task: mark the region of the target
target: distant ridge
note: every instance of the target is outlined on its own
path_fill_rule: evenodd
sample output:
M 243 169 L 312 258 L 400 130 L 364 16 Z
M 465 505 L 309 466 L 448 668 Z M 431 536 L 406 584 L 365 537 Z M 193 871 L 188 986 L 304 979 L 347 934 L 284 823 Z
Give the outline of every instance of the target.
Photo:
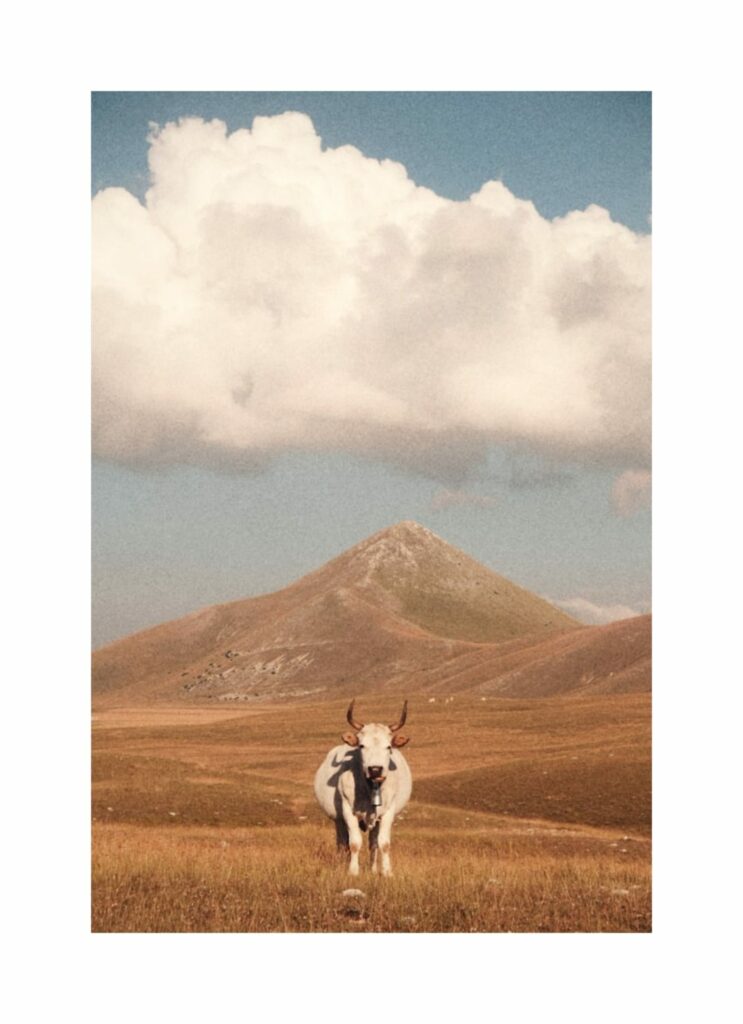
M 374 534 L 293 584 L 273 594 L 214 606 L 112 643 L 93 653 L 93 692 L 95 701 L 116 704 L 158 701 L 225 702 L 325 696 L 405 688 L 432 692 L 463 688 L 512 694 L 521 690 L 563 692 L 593 684 L 571 678 L 580 636 L 600 638 L 603 627 L 584 627 L 551 604 L 486 568 L 418 523 L 405 521 Z M 561 681 L 553 679 L 549 644 L 557 644 L 554 656 L 567 666 Z M 538 681 L 529 681 L 530 650 L 544 664 Z

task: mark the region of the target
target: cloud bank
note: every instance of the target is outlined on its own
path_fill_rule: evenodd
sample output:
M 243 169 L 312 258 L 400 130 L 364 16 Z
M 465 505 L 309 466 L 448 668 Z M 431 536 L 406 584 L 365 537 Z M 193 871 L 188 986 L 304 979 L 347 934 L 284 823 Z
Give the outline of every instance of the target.
M 255 468 L 286 451 L 341 451 L 380 458 L 452 483 L 481 461 L 489 445 L 498 444 L 560 458 L 641 470 L 649 459 L 650 243 L 595 206 L 551 221 L 495 180 L 463 202 L 451 201 L 413 183 L 400 163 L 370 159 L 349 145 L 325 150 L 307 115 L 288 113 L 254 120 L 252 128 L 228 133 L 223 122 L 188 119 L 151 130 L 149 156 L 151 183 L 144 205 L 122 188 L 104 189 L 93 199 L 93 256 L 94 450 L 100 457 L 137 464 L 191 464 Z
M 562 609 L 580 621 L 590 625 L 602 625 L 621 620 L 638 616 L 645 613 L 620 604 L 612 605 L 598 605 L 584 598 L 577 597 L 562 600 L 548 599 L 552 604 Z

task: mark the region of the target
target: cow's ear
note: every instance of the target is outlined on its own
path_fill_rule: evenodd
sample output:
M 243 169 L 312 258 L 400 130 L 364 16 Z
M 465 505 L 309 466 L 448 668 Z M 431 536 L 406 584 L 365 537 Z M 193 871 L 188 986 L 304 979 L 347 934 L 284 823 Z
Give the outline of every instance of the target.
M 397 748 L 401 747 L 405 745 L 409 742 L 409 738 L 403 735 L 397 734 L 392 738 L 392 745 Z
M 343 742 L 352 747 L 358 746 L 359 742 L 358 737 L 355 733 L 347 732 L 342 735 Z

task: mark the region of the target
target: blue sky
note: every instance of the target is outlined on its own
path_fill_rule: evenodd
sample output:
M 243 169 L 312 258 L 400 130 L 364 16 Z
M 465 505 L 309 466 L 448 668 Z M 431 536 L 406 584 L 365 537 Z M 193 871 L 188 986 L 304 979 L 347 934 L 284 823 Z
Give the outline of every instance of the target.
M 142 198 L 148 182 L 146 137 L 149 123 L 172 121 L 185 114 L 224 120 L 230 131 L 250 125 L 255 115 L 275 115 L 291 109 L 307 112 L 326 145 L 333 147 L 351 143 L 370 156 L 403 162 L 414 181 L 452 199 L 465 199 L 490 178 L 500 178 L 520 197 L 531 199 L 544 216 L 553 217 L 595 202 L 609 209 L 615 218 L 637 231 L 648 231 L 651 199 L 651 102 L 649 92 L 488 92 L 437 93 L 335 92 L 213 93 L 209 92 L 101 93 L 92 94 L 93 190 L 121 184 Z
M 418 436 L 410 425 L 423 415 L 425 395 L 401 394 L 411 414 L 391 445 L 378 430 L 352 444 L 335 443 L 325 430 L 313 435 L 317 409 L 285 443 L 276 440 L 282 424 L 272 423 L 270 442 L 241 460 L 224 459 L 225 447 L 150 447 L 151 432 L 136 432 L 138 402 L 122 390 L 132 352 L 139 352 L 147 369 L 149 336 L 146 329 L 117 349 L 124 328 L 133 332 L 131 315 L 117 321 L 107 306 L 93 347 L 103 354 L 97 394 L 103 410 L 93 474 L 93 646 L 212 603 L 278 589 L 377 529 L 404 519 L 416 519 L 494 569 L 554 601 L 588 601 L 599 609 L 650 609 L 650 516 L 646 500 L 647 459 L 633 434 L 632 416 L 620 422 L 615 400 L 607 417 L 607 441 L 583 442 L 573 421 L 553 427 L 551 379 L 565 409 L 580 405 L 580 389 L 571 387 L 571 349 L 551 348 L 544 381 L 546 412 L 534 401 L 521 421 L 518 402 L 507 422 L 488 415 L 488 387 L 477 393 L 477 419 L 454 418 L 444 439 L 461 474 L 431 458 L 405 457 Z M 141 204 L 149 183 L 147 128 L 183 117 L 220 118 L 230 132 L 250 127 L 256 115 L 273 118 L 289 110 L 308 114 L 325 150 L 352 144 L 363 156 L 348 155 L 349 179 L 371 173 L 368 158 L 401 162 L 413 183 L 460 205 L 435 209 L 448 231 L 430 230 L 427 254 L 414 275 L 449 255 L 449 238 L 457 236 L 456 266 L 476 266 L 486 243 L 466 201 L 489 180 L 504 183 L 492 202 L 507 204 L 512 225 L 528 216 L 512 197 L 533 202 L 528 239 L 548 221 L 595 204 L 642 237 L 650 224 L 650 98 L 648 93 L 100 93 L 93 95 L 93 186 L 105 243 L 95 247 L 94 262 L 135 306 L 156 305 L 176 287 L 153 298 L 140 268 L 119 268 L 127 217 L 138 221 L 138 207 L 112 199 L 111 186 L 128 190 Z M 596 348 L 607 345 L 602 381 L 613 376 L 634 395 L 633 363 L 623 361 L 623 337 L 613 321 L 605 341 L 604 312 L 641 273 L 631 261 L 639 243 L 597 217 L 585 217 L 565 244 L 566 261 L 596 236 L 604 247 L 564 285 L 588 307 L 598 292 L 609 297 L 596 315 Z M 176 179 L 188 153 L 202 153 L 211 146 L 176 132 L 161 136 L 159 206 L 150 213 L 159 228 L 177 203 L 181 226 L 189 203 Z M 518 233 L 512 245 L 494 250 L 484 272 L 510 281 L 509 253 L 527 245 Z M 177 437 L 183 414 L 166 404 L 156 410 L 162 436 Z M 179 333 L 167 334 L 170 376 L 164 373 L 158 395 L 177 373 Z M 456 334 L 438 338 L 437 349 L 452 380 L 463 371 L 444 348 Z M 209 254 L 218 254 L 244 205 L 216 232 Z M 528 329 L 508 355 L 509 364 L 530 356 Z M 136 261 L 155 258 L 147 235 L 132 245 Z M 339 410 L 339 433 L 360 430 L 352 411 Z M 487 276 L 476 300 L 500 319 L 501 307 L 490 306 Z M 278 162 L 288 135 L 283 128 L 269 145 Z M 408 196 L 398 177 L 390 179 L 391 197 Z M 306 142 L 310 134 L 304 122 L 290 122 Z M 292 164 L 293 188 L 302 186 L 301 169 Z M 392 320 L 390 330 L 408 331 L 409 321 Z M 387 313 L 365 305 L 365 320 Z M 295 294 L 275 299 L 291 310 Z M 225 140 L 215 139 L 213 153 L 224 153 Z M 628 334 L 627 349 L 646 342 Z M 276 335 L 289 352 L 293 337 Z M 370 351 L 377 334 L 354 353 Z M 590 354 L 592 336 L 579 336 Z M 432 388 L 443 384 L 432 370 Z M 415 202 L 430 202 L 418 189 Z

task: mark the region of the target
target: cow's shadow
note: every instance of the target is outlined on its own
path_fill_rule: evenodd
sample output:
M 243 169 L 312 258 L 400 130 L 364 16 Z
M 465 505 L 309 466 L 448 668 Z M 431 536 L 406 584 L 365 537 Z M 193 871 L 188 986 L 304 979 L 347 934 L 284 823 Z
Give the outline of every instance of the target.
M 354 777 L 354 788 L 356 796 L 354 810 L 362 814 L 372 809 L 370 801 L 368 785 L 363 772 L 360 751 L 356 748 L 351 748 L 341 757 L 335 754 L 330 766 L 336 770 L 329 776 L 326 785 L 334 789 L 334 800 L 336 835 L 336 844 L 339 849 L 347 850 L 349 845 L 348 829 L 342 813 L 342 797 L 339 786 L 340 777 L 346 772 L 351 771 Z M 371 829 L 369 837 L 370 846 L 375 846 L 379 827 L 378 823 Z M 398 769 L 393 757 L 391 757 L 388 770 L 392 772 Z M 362 818 L 359 823 L 362 831 L 366 831 L 366 825 Z

